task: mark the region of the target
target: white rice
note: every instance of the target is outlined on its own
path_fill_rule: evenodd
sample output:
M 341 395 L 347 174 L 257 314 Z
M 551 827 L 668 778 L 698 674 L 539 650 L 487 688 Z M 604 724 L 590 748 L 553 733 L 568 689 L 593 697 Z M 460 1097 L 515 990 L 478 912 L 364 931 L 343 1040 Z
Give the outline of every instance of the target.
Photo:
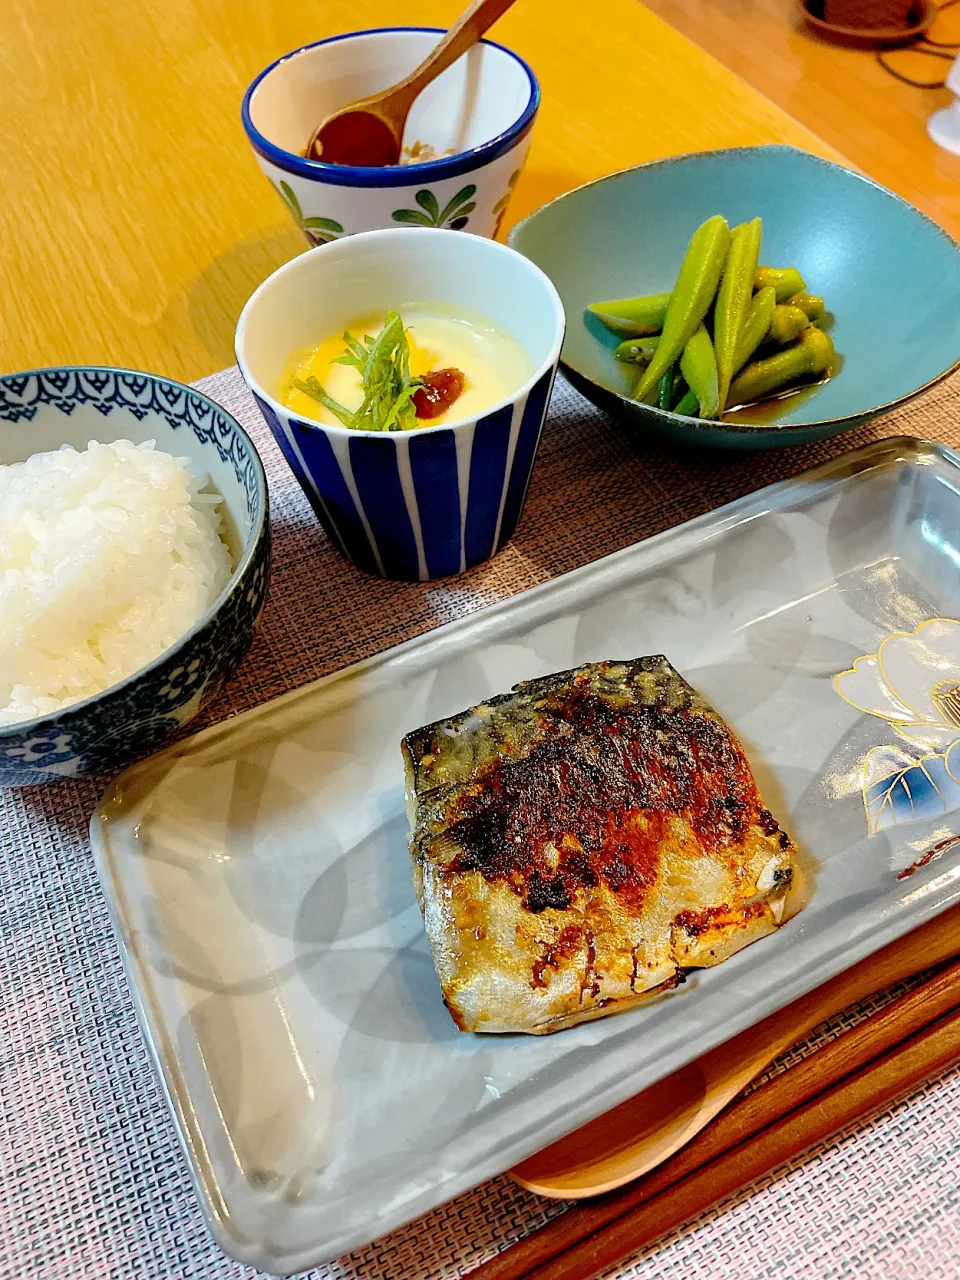
M 187 461 L 155 449 L 153 441 L 137 446 L 124 439 L 108 445 L 91 442 L 83 453 L 67 446 L 53 452 L 35 454 L 25 462 L 0 466 L 0 727 L 47 714 L 106 689 L 136 672 L 172 645 L 200 619 L 221 592 L 231 573 L 231 556 L 220 534 L 219 495 L 203 492 Z

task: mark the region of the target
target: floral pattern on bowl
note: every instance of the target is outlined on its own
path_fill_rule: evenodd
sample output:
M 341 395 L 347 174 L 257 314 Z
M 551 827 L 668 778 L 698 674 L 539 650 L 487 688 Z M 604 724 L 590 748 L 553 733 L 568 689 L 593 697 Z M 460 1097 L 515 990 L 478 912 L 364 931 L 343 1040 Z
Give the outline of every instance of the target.
M 496 219 L 493 237 L 497 238 L 508 207 L 512 198 L 516 185 L 522 173 L 522 169 L 516 169 L 509 177 L 506 191 L 496 203 L 493 209 Z
M 237 531 L 234 572 L 219 599 L 191 631 L 148 666 L 112 688 L 49 716 L 0 728 L 0 786 L 29 785 L 115 769 L 166 744 L 196 714 L 239 664 L 253 637 L 266 599 L 270 552 L 267 488 L 262 466 L 250 438 L 230 415 L 198 391 L 158 376 L 117 369 L 93 367 L 43 370 L 0 377 L 0 457 L 11 462 L 67 442 L 82 450 L 90 440 L 156 439 L 157 447 L 190 459 L 198 473 L 208 472 Z
M 344 225 L 333 219 L 317 215 L 308 217 L 304 215 L 299 199 L 287 181 L 282 179 L 277 183 L 272 183 L 300 230 L 311 246 L 328 243 L 344 232 Z
M 465 229 L 469 222 L 469 214 L 475 210 L 476 204 L 472 198 L 476 195 L 476 184 L 468 184 L 454 195 L 442 208 L 433 192 L 427 188 L 417 191 L 414 201 L 421 207 L 415 210 L 406 208 L 394 210 L 392 217 L 394 221 L 403 224 L 459 230 Z

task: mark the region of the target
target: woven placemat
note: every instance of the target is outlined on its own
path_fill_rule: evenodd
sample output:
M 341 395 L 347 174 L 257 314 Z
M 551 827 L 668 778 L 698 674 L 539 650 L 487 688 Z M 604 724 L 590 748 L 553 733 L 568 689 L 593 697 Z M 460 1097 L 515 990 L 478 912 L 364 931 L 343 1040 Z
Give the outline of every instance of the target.
M 106 780 L 87 780 L 0 794 L 0 1275 L 6 1280 L 71 1280 L 202 1277 L 253 1280 L 258 1273 L 223 1256 L 206 1229 L 134 1011 L 89 850 L 86 825 Z M 960 375 L 915 403 L 841 439 L 764 454 L 691 453 L 622 431 L 560 381 L 554 397 L 524 519 L 514 540 L 495 561 L 457 580 L 421 585 L 386 583 L 361 575 L 339 559 L 322 533 L 262 423 L 235 369 L 206 380 L 201 386 L 246 424 L 261 450 L 271 487 L 275 541 L 273 585 L 261 632 L 239 674 L 202 720 L 222 719 L 350 663 L 872 439 L 902 433 L 960 445 Z M 960 1276 L 960 1073 L 952 1073 L 885 1114 L 733 1200 L 611 1274 L 651 1280 L 786 1277 Z M 563 1210 L 500 1177 L 341 1261 L 309 1273 L 311 1280 L 451 1280 Z M 780 1070 L 890 997 L 882 996 L 846 1012 L 793 1049 L 772 1070 Z

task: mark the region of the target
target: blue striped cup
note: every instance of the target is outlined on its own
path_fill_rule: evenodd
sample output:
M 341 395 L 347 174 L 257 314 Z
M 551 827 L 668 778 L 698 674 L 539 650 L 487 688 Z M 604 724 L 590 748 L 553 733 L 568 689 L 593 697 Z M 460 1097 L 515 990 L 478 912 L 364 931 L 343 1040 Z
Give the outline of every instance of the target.
M 239 367 L 279 445 L 328 535 L 343 555 L 365 571 L 400 580 L 429 580 L 459 573 L 492 557 L 513 535 L 522 511 L 564 336 L 564 311 L 552 283 L 532 262 L 500 243 L 456 231 L 404 228 L 364 232 L 306 252 L 271 275 L 248 300 L 238 323 L 236 346 Z M 299 356 L 362 315 L 402 309 L 414 302 L 435 302 L 480 313 L 524 347 L 533 371 L 524 384 L 480 416 L 404 432 L 365 432 L 299 418 L 280 402 L 281 384 Z

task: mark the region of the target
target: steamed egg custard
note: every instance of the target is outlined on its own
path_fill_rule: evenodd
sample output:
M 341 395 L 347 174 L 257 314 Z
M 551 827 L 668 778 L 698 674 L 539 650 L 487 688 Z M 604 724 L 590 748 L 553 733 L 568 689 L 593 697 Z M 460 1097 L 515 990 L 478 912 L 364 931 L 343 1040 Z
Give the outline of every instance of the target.
M 400 430 L 434 426 L 478 416 L 509 397 L 528 379 L 534 368 L 524 349 L 508 334 L 478 313 L 440 303 L 403 306 L 401 313 L 360 317 L 343 332 L 325 339 L 298 361 L 282 387 L 282 402 L 295 414 L 327 424 L 370 430 Z

